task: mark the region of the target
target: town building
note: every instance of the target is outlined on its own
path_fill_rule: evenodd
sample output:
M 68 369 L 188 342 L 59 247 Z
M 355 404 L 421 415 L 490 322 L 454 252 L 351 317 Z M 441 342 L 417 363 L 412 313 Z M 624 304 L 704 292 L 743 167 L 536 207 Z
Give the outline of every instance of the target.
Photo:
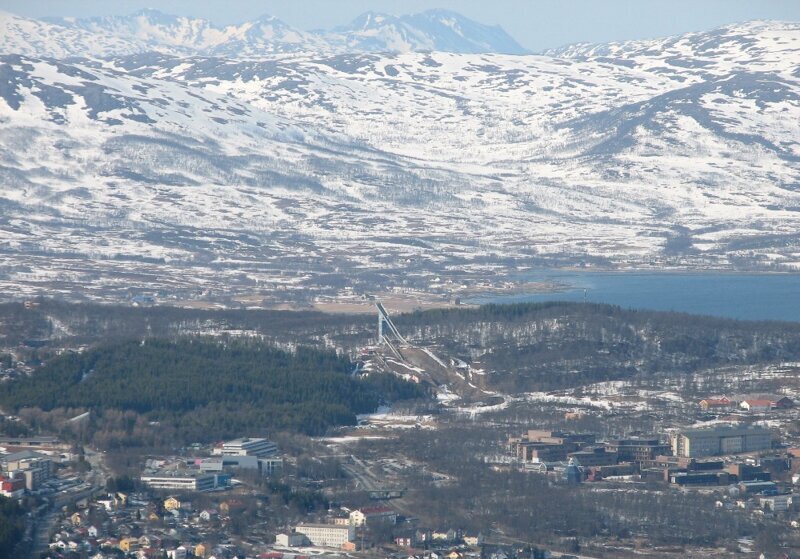
M 355 535 L 353 526 L 344 526 L 329 524 L 312 524 L 300 524 L 296 526 L 295 531 L 300 534 L 303 534 L 313 546 L 334 548 L 338 549 L 347 543 L 353 541 Z
M 721 471 L 715 471 L 705 472 L 699 471 L 697 472 L 678 472 L 670 475 L 669 480 L 671 484 L 680 486 L 693 485 L 712 486 L 727 485 L 730 480 L 730 476 L 727 472 Z
M 283 466 L 283 458 L 278 456 L 259 458 L 255 456 L 227 455 L 223 455 L 198 460 L 196 464 L 200 471 L 210 473 L 218 473 L 229 470 L 256 470 L 263 475 L 272 475 L 282 470 Z
M 520 460 L 526 462 L 549 462 L 566 461 L 568 453 L 579 451 L 585 446 L 595 444 L 596 434 L 583 434 L 556 432 L 544 430 L 529 430 L 520 437 L 510 438 L 508 442 L 511 452 Z
M 397 515 L 395 511 L 387 507 L 368 507 L 352 511 L 349 516 L 350 524 L 355 527 L 370 526 L 381 523 L 392 524 L 396 524 Z
M 721 426 L 710 428 L 685 429 L 672 434 L 670 439 L 673 455 L 681 457 L 690 457 L 724 455 L 765 450 L 770 449 L 772 445 L 772 433 L 767 429 L 756 426 Z
M 210 491 L 216 489 L 225 488 L 230 486 L 230 476 L 226 474 L 206 474 L 199 472 L 175 471 L 161 471 L 150 474 L 145 474 L 141 476 L 141 481 L 151 489 L 179 491 Z
M 23 477 L 15 478 L 11 478 L 0 475 L 0 495 L 13 499 L 20 498 L 24 495 L 25 487 L 25 481 Z
M 32 491 L 38 489 L 43 482 L 53 477 L 54 466 L 52 460 L 46 455 L 30 450 L 26 450 L 1 456 L 0 457 L 0 473 L 9 478 L 17 479 L 22 478 L 25 483 L 25 488 Z
M 297 547 L 305 545 L 308 540 L 304 534 L 294 533 L 282 533 L 276 535 L 276 544 L 280 546 L 287 547 Z
M 761 497 L 759 500 L 761 507 L 765 510 L 776 513 L 786 512 L 792 507 L 794 495 L 789 494 L 785 494 L 781 495 L 777 495 L 766 497 Z
M 225 456 L 254 456 L 258 458 L 265 458 L 275 456 L 278 451 L 276 444 L 264 438 L 245 438 L 247 437 L 224 442 L 221 448 L 216 448 L 214 454 Z
M 570 453 L 567 456 L 569 460 L 575 461 L 578 465 L 586 467 L 595 466 L 604 466 L 613 465 L 618 463 L 618 456 L 617 452 L 608 451 L 605 447 L 596 447 Z
M 59 447 L 60 443 L 59 438 L 50 436 L 26 437 L 16 437 L 0 436 L 0 446 L 9 447 L 49 448 Z
M 626 438 L 624 439 L 614 439 L 605 443 L 606 450 L 617 454 L 619 462 L 640 462 L 654 459 L 658 456 L 666 455 L 670 453 L 670 445 L 657 438 Z

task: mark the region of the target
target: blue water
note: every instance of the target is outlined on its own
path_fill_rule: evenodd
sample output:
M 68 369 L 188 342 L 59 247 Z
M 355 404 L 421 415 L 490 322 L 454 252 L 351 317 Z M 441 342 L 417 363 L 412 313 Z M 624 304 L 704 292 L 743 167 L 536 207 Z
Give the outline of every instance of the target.
M 467 303 L 505 303 L 555 301 L 584 301 L 584 294 L 588 302 L 613 304 L 626 308 L 675 311 L 748 320 L 769 320 L 800 321 L 800 274 L 668 273 L 551 272 L 539 274 L 528 274 L 514 279 L 530 281 L 552 280 L 569 286 L 562 292 L 538 294 L 490 295 L 471 298 Z

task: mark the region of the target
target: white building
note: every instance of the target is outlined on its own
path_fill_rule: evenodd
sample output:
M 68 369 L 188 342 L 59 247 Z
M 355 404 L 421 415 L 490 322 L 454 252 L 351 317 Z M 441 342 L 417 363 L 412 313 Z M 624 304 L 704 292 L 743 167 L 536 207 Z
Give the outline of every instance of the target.
M 205 474 L 190 472 L 181 472 L 165 471 L 141 476 L 141 481 L 151 489 L 157 489 L 175 491 L 208 491 L 222 487 L 228 486 L 229 477 L 224 475 Z
M 735 454 L 770 449 L 772 444 L 772 433 L 767 429 L 756 426 L 725 426 L 706 428 L 684 429 L 669 436 L 673 455 L 684 457 L 696 457 Z
M 287 534 L 283 533 L 276 535 L 276 544 L 283 547 L 296 547 L 304 545 L 308 541 L 306 536 L 302 534 L 295 533 L 291 533 Z
M 182 546 L 175 549 L 167 551 L 167 556 L 171 559 L 186 559 L 188 556 L 188 552 L 186 548 Z
M 387 507 L 369 507 L 352 511 L 349 516 L 351 526 L 358 527 L 380 523 L 395 524 L 397 515 L 393 510 Z
M 271 475 L 283 468 L 283 458 L 274 456 L 265 458 L 259 458 L 255 456 L 235 455 L 223 455 L 202 459 L 199 465 L 199 469 L 203 472 L 222 472 L 227 469 L 240 470 L 257 470 L 264 475 Z
M 760 498 L 760 503 L 763 509 L 773 512 L 785 512 L 791 507 L 793 500 L 793 495 L 786 495 L 779 495 Z
M 240 438 L 223 443 L 221 449 L 215 449 L 215 454 L 219 454 L 225 456 L 254 456 L 260 458 L 270 457 L 276 455 L 278 450 L 276 444 L 264 438 Z
M 334 548 L 340 548 L 346 543 L 353 541 L 355 535 L 353 526 L 345 526 L 330 524 L 301 524 L 296 526 L 295 531 L 300 534 L 303 534 L 314 546 Z

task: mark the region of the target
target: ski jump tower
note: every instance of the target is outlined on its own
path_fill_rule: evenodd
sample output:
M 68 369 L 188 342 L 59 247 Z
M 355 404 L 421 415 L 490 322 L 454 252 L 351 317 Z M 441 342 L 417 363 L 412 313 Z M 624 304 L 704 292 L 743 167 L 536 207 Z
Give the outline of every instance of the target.
M 402 356 L 395 345 L 399 342 L 401 344 L 407 344 L 407 342 L 400 333 L 390 318 L 388 313 L 382 303 L 377 302 L 376 307 L 378 311 L 378 345 L 387 345 L 398 358 L 402 359 Z

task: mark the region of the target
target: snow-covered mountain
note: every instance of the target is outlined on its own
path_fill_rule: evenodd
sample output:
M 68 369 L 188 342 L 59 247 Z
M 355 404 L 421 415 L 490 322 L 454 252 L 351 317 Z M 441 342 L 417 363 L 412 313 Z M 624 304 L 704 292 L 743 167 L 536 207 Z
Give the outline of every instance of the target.
M 141 45 L 143 51 L 147 50 L 177 54 L 203 54 L 217 56 L 244 57 L 269 55 L 274 53 L 308 51 L 329 51 L 330 47 L 325 41 L 316 35 L 295 29 L 275 17 L 267 16 L 241 24 L 219 27 L 204 19 L 170 15 L 151 9 L 145 9 L 128 16 L 113 16 L 82 19 L 64 18 L 48 19 L 51 24 L 68 29 L 75 29 L 112 36 Z M 106 55 L 117 54 L 110 49 Z
M 432 51 L 466 53 L 528 54 L 529 53 L 501 28 L 483 25 L 450 11 L 442 10 L 430 10 L 418 14 L 395 17 L 390 15 L 371 12 L 363 14 L 349 25 L 337 28 L 330 32 L 321 34 L 339 50 L 366 52 L 399 52 Z
M 89 57 L 96 57 L 131 54 L 146 51 L 147 47 L 142 43 L 99 30 L 89 31 L 75 25 L 60 25 L 41 20 L 20 17 L 0 10 L 0 54 L 17 54 L 29 56 L 45 56 L 59 58 L 74 56 Z
M 152 51 L 180 55 L 196 54 L 237 58 L 249 58 L 287 52 L 315 52 L 320 53 L 440 51 L 466 53 L 490 52 L 525 55 L 525 50 L 500 28 L 482 25 L 453 12 L 434 10 L 402 17 L 368 13 L 358 18 L 348 26 L 329 31 L 306 32 L 293 28 L 275 17 L 267 16 L 237 25 L 217 26 L 204 19 L 170 15 L 149 8 L 127 16 L 115 16 L 80 19 L 70 18 L 27 19 L 0 12 L 0 52 L 33 56 L 110 56 Z
M 756 22 L 671 39 L 568 49 L 550 56 L 444 53 L 280 53 L 244 59 L 178 53 L 139 53 L 92 60 L 9 54 L 0 59 L 0 290 L 75 293 L 104 298 L 133 288 L 179 292 L 311 294 L 348 287 L 449 288 L 532 266 L 588 264 L 592 265 L 800 269 L 800 24 Z M 148 43 L 148 36 L 138 36 L 130 44 Z

